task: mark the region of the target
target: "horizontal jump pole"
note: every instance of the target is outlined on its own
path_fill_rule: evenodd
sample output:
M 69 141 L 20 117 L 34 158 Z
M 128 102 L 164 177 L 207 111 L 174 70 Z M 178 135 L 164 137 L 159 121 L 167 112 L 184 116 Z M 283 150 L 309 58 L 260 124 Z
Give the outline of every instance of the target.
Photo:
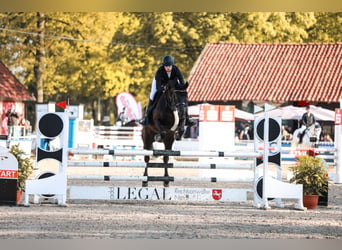
M 253 177 L 238 178 L 220 177 L 181 177 L 167 176 L 169 177 L 161 176 L 108 176 L 109 178 L 111 181 L 146 181 L 144 182 L 153 181 L 168 181 L 172 182 L 189 181 L 195 181 L 202 182 L 200 181 L 209 182 L 249 182 L 253 181 Z M 67 179 L 76 179 L 103 180 L 103 176 L 97 176 L 95 175 L 91 176 L 71 175 L 67 177 L 69 178 Z
M 336 152 L 336 148 L 303 148 L 287 147 L 282 147 L 282 151 L 308 151 L 325 152 L 332 152 L 330 153 Z
M 93 154 L 102 155 L 125 156 L 173 156 L 196 157 L 247 157 L 254 158 L 263 156 L 262 152 L 245 152 L 241 151 L 237 152 L 217 151 L 184 151 L 162 150 L 140 150 L 110 149 L 77 149 L 69 148 L 67 152 L 74 154 Z
M 243 164 L 239 165 L 235 164 L 229 164 L 221 163 L 217 164 L 213 163 L 194 163 L 186 162 L 164 163 L 156 163 L 134 162 L 102 162 L 94 161 L 86 162 L 72 161 L 68 161 L 68 166 L 77 167 L 141 167 L 146 168 L 144 167 L 153 168 L 184 168 L 215 169 L 251 169 L 253 165 L 249 164 Z
M 302 156 L 304 155 L 287 154 L 282 154 L 282 157 L 285 158 L 293 158 L 297 159 Z M 323 159 L 329 159 L 333 160 L 337 158 L 336 157 L 335 155 L 319 155 L 315 156 Z
M 337 149 L 332 147 L 328 148 L 323 148 L 325 147 L 319 148 L 306 148 L 292 147 L 288 147 L 285 146 L 281 147 L 281 152 L 294 151 L 310 151 L 325 152 L 329 152 L 333 153 L 337 151 Z M 253 147 L 248 147 L 238 146 L 238 148 L 240 148 L 244 150 L 252 150 L 255 148 Z M 270 147 L 268 148 L 271 152 L 271 150 L 275 150 L 278 148 L 274 147 Z M 262 150 L 264 149 L 263 147 L 259 147 L 258 150 Z

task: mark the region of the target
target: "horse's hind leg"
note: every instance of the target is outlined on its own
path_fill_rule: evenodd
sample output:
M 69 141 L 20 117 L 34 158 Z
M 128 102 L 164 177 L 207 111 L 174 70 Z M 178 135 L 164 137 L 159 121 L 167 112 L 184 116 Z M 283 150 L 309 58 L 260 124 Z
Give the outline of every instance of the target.
M 153 139 L 150 138 L 153 136 L 147 136 L 147 132 L 145 131 L 143 131 L 143 135 L 144 149 L 148 150 L 152 150 L 153 148 Z M 147 164 L 149 161 L 151 156 L 147 155 L 145 156 L 144 157 L 144 162 Z M 143 176 L 149 177 L 148 176 L 148 168 L 146 165 L 144 172 Z M 142 181 L 142 187 L 147 187 L 148 185 L 148 181 Z

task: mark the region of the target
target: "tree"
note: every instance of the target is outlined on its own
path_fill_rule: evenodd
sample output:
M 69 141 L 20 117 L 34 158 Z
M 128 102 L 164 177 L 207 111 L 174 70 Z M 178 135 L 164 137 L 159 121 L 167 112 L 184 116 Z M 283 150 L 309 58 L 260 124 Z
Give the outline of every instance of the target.
M 143 105 L 147 102 L 152 79 L 164 55 L 173 55 L 177 64 L 187 79 L 196 61 L 206 44 L 212 42 L 240 42 L 271 43 L 332 42 L 341 41 L 342 28 L 341 24 L 342 13 L 306 12 L 248 12 L 244 13 L 170 12 L 78 12 L 67 13 L 63 12 L 45 13 L 27 12 L 19 13 L 0 13 L 0 57 L 19 79 L 36 95 L 38 102 L 61 101 L 69 97 L 71 104 L 84 103 L 86 111 L 92 110 L 92 118 L 96 121 L 98 117 L 95 110 L 99 110 L 100 100 L 106 115 L 115 113 L 114 97 L 122 91 L 130 91 Z
M 341 42 L 342 40 L 342 13 L 340 12 L 335 12 L 329 13 L 323 12 L 315 13 L 316 21 L 315 25 L 309 28 L 308 31 L 309 36 L 307 40 L 305 41 L 310 42 Z

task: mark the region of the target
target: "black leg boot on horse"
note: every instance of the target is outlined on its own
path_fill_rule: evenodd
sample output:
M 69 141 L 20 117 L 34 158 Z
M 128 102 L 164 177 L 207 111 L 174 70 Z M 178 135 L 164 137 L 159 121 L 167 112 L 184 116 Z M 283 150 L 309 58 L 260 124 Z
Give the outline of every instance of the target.
M 177 91 L 177 95 L 178 101 L 177 107 L 179 118 L 179 125 L 177 131 L 175 135 L 175 139 L 180 141 L 185 131 L 185 126 L 191 127 L 197 124 L 189 119 L 188 110 L 188 95 L 186 91 L 188 84 L 187 82 L 184 90 L 181 90 Z
M 302 144 L 303 140 L 303 139 L 305 132 L 303 132 L 299 134 L 299 142 L 297 143 Z
M 303 138 L 305 134 L 307 131 L 307 129 L 306 129 L 301 133 L 299 135 L 299 142 L 297 143 L 302 144 L 303 142 Z
M 177 107 L 179 118 L 179 122 L 177 130 L 175 134 L 175 138 L 177 141 L 181 140 L 181 139 L 183 135 L 185 130 L 184 128 L 186 121 L 186 116 L 185 105 L 186 104 L 182 103 L 177 106 Z
M 190 120 L 189 117 L 187 109 L 187 105 L 181 104 L 178 107 L 179 120 L 179 125 L 177 131 L 175 135 L 175 139 L 180 141 L 185 131 L 185 126 L 191 127 L 195 125 L 197 123 L 195 122 Z

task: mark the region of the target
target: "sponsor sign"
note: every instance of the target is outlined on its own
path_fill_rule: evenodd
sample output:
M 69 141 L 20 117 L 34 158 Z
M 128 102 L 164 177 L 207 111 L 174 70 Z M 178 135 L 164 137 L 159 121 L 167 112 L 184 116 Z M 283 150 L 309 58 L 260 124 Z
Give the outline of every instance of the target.
M 213 105 L 204 104 L 200 105 L 199 117 L 199 121 L 204 122 L 234 122 L 235 120 L 235 106 L 227 105 Z
M 18 162 L 14 155 L 8 152 L 7 149 L 3 150 L 1 149 L 4 149 L 0 147 L 0 179 L 17 179 L 18 177 Z
M 342 125 L 342 109 L 335 109 L 335 125 Z
M 17 179 L 18 177 L 18 171 L 14 170 L 6 170 L 0 169 L 0 178 L 3 179 Z
M 133 95 L 127 92 L 121 92 L 116 98 L 116 103 L 118 111 L 118 115 L 119 114 L 123 111 L 124 106 L 126 108 L 126 112 L 128 117 L 130 121 L 133 120 L 138 120 L 142 119 L 142 114 L 141 107 L 140 103 L 138 104 L 135 99 Z
M 212 189 L 212 196 L 214 200 L 221 200 L 222 196 L 222 189 Z
M 154 200 L 187 201 L 227 201 L 242 202 L 247 200 L 247 189 L 224 189 L 214 188 L 216 189 L 208 188 L 181 188 L 171 187 L 167 188 L 157 187 L 127 187 L 109 186 L 110 187 L 99 186 L 91 187 L 87 186 L 70 186 L 70 199 L 83 199 L 106 200 Z
M 219 106 L 215 105 L 202 104 L 204 105 L 200 105 L 199 121 L 210 122 L 215 122 L 219 121 Z
M 225 122 L 234 122 L 235 120 L 235 106 L 225 105 L 220 105 L 220 121 Z

